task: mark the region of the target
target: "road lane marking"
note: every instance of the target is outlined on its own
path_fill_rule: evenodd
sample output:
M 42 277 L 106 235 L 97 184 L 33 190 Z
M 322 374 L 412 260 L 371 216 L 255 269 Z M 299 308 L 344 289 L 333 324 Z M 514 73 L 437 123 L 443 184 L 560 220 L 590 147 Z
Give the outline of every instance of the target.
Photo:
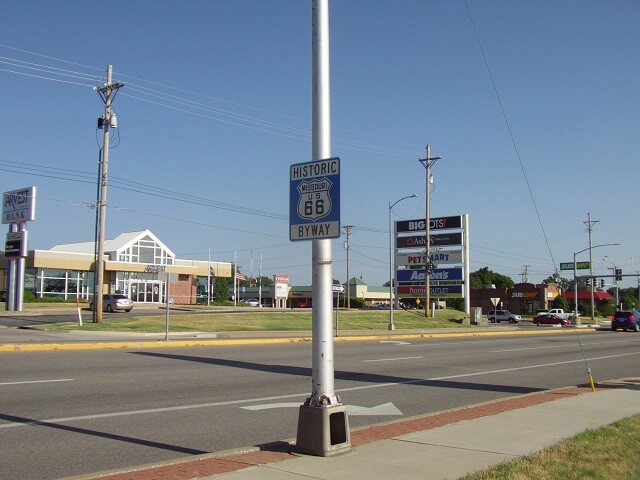
M 249 403 L 263 403 L 290 398 L 308 398 L 308 392 L 250 399 L 245 399 L 189 405 L 108 413 L 71 417 L 8 423 L 0 424 L 0 429 L 39 425 L 45 425 L 49 423 L 65 423 L 69 422 L 145 414 L 149 414 L 176 411 L 225 406 L 230 406 Z M 344 388 L 335 391 L 336 393 L 356 391 L 377 388 L 382 388 L 399 385 L 407 385 L 426 382 L 448 380 L 519 371 L 552 366 L 557 366 L 578 363 L 585 363 L 583 358 L 572 360 L 501 369 L 421 379 L 416 379 L 398 382 L 391 382 Z M 640 355 L 640 351 L 627 353 L 587 358 L 587 361 L 607 360 L 624 357 Z
M 390 358 L 378 359 L 364 360 L 364 363 L 382 362 L 401 361 L 406 360 L 421 359 L 425 358 L 422 356 L 415 356 L 411 357 L 406 357 Z
M 246 410 L 255 411 L 270 409 L 283 408 L 295 408 L 300 407 L 301 403 L 297 402 L 283 402 L 277 403 L 254 405 L 241 407 L 239 407 Z
M 356 405 L 346 405 L 347 411 L 349 415 L 358 416 L 402 416 L 402 413 L 393 403 L 389 402 L 387 403 L 371 407 L 360 406 Z M 245 410 L 256 411 L 279 408 L 298 408 L 302 405 L 298 402 L 284 402 L 280 403 L 276 403 L 255 405 L 240 407 Z
M 531 347 L 527 347 L 512 349 L 491 350 L 487 353 L 494 353 L 513 352 L 520 351 L 537 350 L 544 349 L 561 348 L 577 346 L 574 342 L 569 344 L 563 344 L 548 346 Z M 598 342 L 582 343 L 583 346 L 593 346 L 609 344 L 619 344 L 632 343 L 631 339 L 626 341 L 614 341 Z
M 48 380 L 40 380 L 22 381 L 8 382 L 4 382 L 0 383 L 0 386 L 10 385 L 33 384 L 41 383 L 64 382 L 73 381 L 76 379 L 50 379 Z

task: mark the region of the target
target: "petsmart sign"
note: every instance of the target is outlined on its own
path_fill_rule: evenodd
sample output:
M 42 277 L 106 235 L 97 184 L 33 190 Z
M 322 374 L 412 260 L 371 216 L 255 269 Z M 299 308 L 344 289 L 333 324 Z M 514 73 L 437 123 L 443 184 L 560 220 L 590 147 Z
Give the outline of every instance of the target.
M 430 253 L 430 259 L 433 264 L 458 264 L 462 263 L 462 250 L 456 250 L 454 251 L 438 251 Z M 424 265 L 426 255 L 423 253 L 417 252 L 415 253 L 398 253 L 396 256 L 396 264 L 400 266 L 415 266 Z
M 291 165 L 290 170 L 290 241 L 338 238 L 340 234 L 340 159 L 336 157 L 327 159 Z

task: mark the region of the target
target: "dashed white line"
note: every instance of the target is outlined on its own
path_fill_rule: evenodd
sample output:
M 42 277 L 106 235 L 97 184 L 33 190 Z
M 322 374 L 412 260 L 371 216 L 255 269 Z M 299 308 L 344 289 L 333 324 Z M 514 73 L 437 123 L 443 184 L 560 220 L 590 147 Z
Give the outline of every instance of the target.
M 380 359 L 364 360 L 364 363 L 382 362 L 401 361 L 406 360 L 421 359 L 425 358 L 422 356 L 415 356 L 411 357 L 406 357 L 388 358 Z
M 49 379 L 47 380 L 40 380 L 22 381 L 8 382 L 4 382 L 0 383 L 0 386 L 10 385 L 33 384 L 41 383 L 64 382 L 73 381 L 76 379 Z

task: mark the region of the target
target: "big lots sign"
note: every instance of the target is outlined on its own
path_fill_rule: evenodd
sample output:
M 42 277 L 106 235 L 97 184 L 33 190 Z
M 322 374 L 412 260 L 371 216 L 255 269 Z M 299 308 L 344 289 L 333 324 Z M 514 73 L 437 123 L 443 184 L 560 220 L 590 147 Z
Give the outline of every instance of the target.
M 431 218 L 429 226 L 431 230 L 459 229 L 462 228 L 462 216 L 460 215 L 455 216 Z M 396 221 L 396 229 L 397 233 L 401 233 L 425 231 L 426 224 L 425 219 L 414 219 L 416 220 Z

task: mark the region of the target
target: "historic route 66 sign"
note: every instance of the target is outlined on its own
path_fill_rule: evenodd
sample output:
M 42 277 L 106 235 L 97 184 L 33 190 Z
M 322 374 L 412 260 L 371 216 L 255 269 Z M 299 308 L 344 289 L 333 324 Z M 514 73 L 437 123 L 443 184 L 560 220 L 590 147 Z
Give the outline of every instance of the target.
M 331 211 L 331 199 L 329 194 L 332 184 L 332 182 L 326 178 L 322 179 L 315 179 L 311 181 L 303 181 L 299 183 L 297 189 L 299 193 L 298 206 L 298 214 L 301 218 L 310 219 L 314 221 L 327 216 Z
M 339 158 L 332 158 L 317 161 L 291 165 L 290 171 L 290 241 L 334 238 L 338 238 L 340 234 L 340 171 Z

